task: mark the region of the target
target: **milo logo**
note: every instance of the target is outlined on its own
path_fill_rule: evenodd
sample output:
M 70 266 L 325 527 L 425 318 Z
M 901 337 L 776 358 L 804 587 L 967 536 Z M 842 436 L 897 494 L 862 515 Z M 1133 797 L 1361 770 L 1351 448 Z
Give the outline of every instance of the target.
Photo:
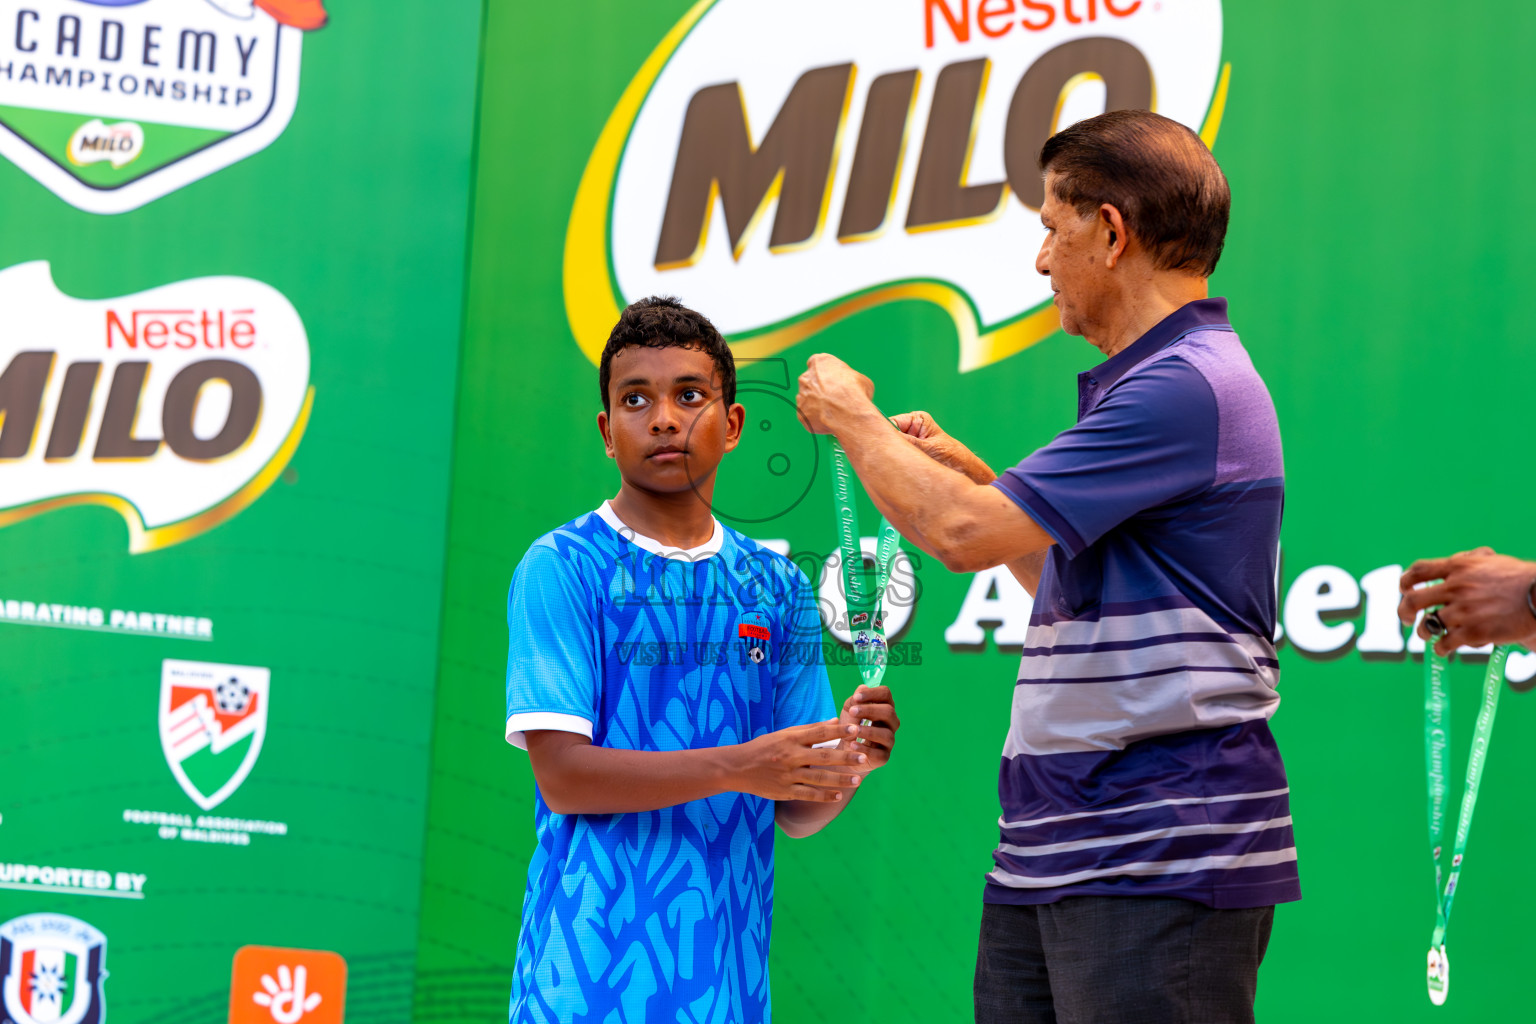
M 322 26 L 327 18 L 320 0 L 0 0 L 0 153 L 68 203 L 88 212 L 107 214 L 131 210 L 264 149 L 285 130 L 297 102 L 304 31 Z
M 959 370 L 969 371 L 1012 355 L 1059 328 L 1048 284 L 1034 272 L 1044 188 L 1035 162 L 1041 145 L 1061 127 L 1109 109 L 1151 108 L 1194 128 L 1212 145 L 1223 112 L 1229 71 L 1221 60 L 1222 12 L 1219 0 L 1153 3 L 1136 0 L 787 0 L 768 9 L 750 0 L 703 0 L 662 40 L 614 108 L 589 160 L 569 222 L 564 267 L 567 311 L 577 342 L 595 362 L 620 307 L 645 294 L 678 293 L 702 305 L 743 356 L 766 356 L 870 306 L 906 298 L 935 303 L 951 315 L 960 340 Z
M 288 464 L 304 433 L 313 399 L 306 332 L 293 306 L 271 286 L 241 277 L 213 277 L 180 282 L 119 299 L 81 300 L 64 295 L 54 285 L 47 262 L 33 262 L 0 271 L 0 307 L 7 309 L 8 330 L 0 342 L 0 527 L 61 508 L 96 504 L 116 511 L 127 524 L 130 551 L 150 551 L 190 539 L 228 520 L 259 498 Z

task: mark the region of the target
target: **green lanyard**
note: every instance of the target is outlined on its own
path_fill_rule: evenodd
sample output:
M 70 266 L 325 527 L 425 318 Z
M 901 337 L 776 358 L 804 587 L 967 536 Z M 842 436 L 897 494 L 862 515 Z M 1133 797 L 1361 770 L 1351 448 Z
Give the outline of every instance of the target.
M 888 656 L 883 617 L 883 601 L 901 535 L 882 517 L 878 538 L 873 591 L 867 590 L 853 484 L 854 476 L 842 445 L 833 438 L 831 459 L 841 567 L 845 588 L 849 632 L 853 641 L 854 657 L 864 684 L 870 687 L 878 686 L 887 666 Z
M 1477 718 L 1448 878 L 1444 874 L 1442 863 L 1448 775 L 1450 699 L 1445 680 L 1446 661 L 1430 648 L 1425 651 L 1425 734 L 1429 805 L 1429 828 L 1435 872 L 1436 920 L 1428 960 L 1428 993 L 1433 1004 L 1442 1006 L 1448 995 L 1449 973 L 1445 936 L 1488 752 L 1503 680 L 1504 666 L 1511 647 L 1498 646 L 1490 656 L 1485 677 L 1482 704 Z

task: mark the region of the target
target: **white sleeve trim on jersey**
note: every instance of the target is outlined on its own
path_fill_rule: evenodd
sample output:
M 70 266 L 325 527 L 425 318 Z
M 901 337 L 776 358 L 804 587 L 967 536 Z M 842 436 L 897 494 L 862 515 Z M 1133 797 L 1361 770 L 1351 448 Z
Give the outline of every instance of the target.
M 507 719 L 505 734 L 507 742 L 521 749 L 527 749 L 526 732 L 530 730 L 546 730 L 570 732 L 585 736 L 590 740 L 593 736 L 593 724 L 588 720 L 577 715 L 549 712 L 528 712 L 514 714 Z

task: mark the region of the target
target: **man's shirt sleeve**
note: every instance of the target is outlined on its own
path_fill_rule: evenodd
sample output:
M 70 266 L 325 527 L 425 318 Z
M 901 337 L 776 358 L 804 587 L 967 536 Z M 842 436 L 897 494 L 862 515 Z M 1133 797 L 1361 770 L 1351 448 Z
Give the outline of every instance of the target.
M 1214 394 L 1200 372 L 1179 357 L 1168 357 L 1124 380 L 1077 424 L 1000 476 L 993 484 L 1018 503 L 1072 558 L 1139 513 L 1203 490 L 1214 482 L 1219 419 Z
M 553 548 L 540 543 L 530 548 L 514 574 L 508 600 L 509 650 L 506 678 L 507 715 L 506 736 L 508 742 L 526 749 L 526 730 L 555 730 L 575 733 L 592 738 L 598 703 L 599 683 L 598 633 L 595 625 L 593 604 L 581 584 L 574 567 Z
M 821 619 L 809 582 L 797 566 L 788 569 L 789 585 L 787 605 L 780 619 L 782 636 L 776 664 L 774 694 L 774 730 L 823 721 L 835 717 L 836 713 L 822 651 Z

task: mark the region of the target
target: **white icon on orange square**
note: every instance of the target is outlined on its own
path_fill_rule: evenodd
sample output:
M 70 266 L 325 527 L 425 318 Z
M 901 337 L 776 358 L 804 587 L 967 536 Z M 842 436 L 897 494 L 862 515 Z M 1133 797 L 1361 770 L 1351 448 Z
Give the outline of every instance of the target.
M 229 1024 L 343 1024 L 346 988 L 346 962 L 335 952 L 246 945 L 234 957 Z

